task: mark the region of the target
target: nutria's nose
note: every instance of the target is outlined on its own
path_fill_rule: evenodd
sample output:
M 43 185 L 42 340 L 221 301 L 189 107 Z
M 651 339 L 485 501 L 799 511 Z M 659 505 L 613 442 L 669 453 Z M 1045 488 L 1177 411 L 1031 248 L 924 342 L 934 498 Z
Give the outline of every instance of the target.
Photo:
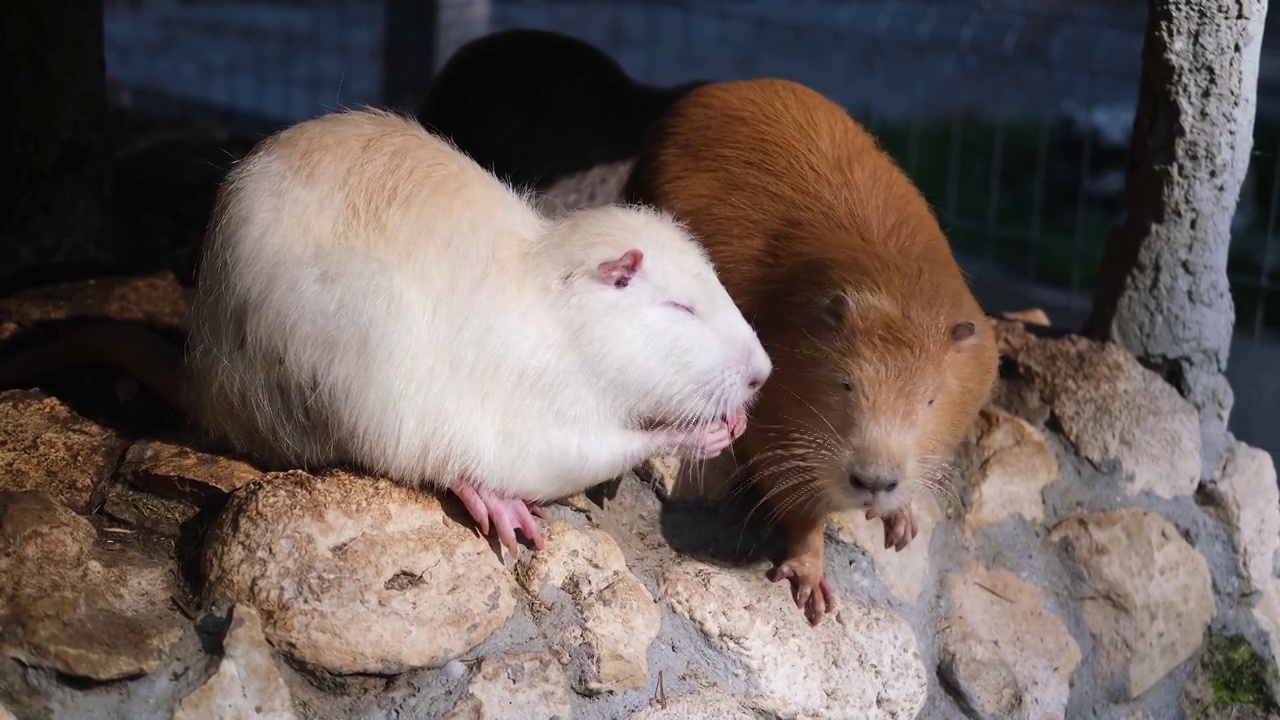
M 854 487 L 858 489 L 870 492 L 875 492 L 892 493 L 898 486 L 898 482 L 896 478 L 879 476 L 870 474 L 865 474 L 851 473 L 849 477 L 850 484 Z
M 754 357 L 749 357 L 746 364 L 747 370 L 747 385 L 750 390 L 755 391 L 762 387 L 772 373 L 772 365 L 770 360 L 767 355 L 761 355 Z

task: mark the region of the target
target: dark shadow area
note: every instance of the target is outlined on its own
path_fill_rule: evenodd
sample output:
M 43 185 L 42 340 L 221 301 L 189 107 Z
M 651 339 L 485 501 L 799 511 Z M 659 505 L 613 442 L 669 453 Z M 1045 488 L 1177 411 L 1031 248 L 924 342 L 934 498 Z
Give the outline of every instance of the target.
M 63 401 L 76 413 L 128 439 L 143 437 L 162 439 L 186 438 L 191 425 L 179 408 L 174 408 L 128 373 L 111 364 L 94 362 L 62 367 L 50 367 L 13 382 L 5 376 L 6 363 L 30 351 L 42 348 L 81 329 L 97 325 L 122 325 L 152 333 L 156 339 L 172 347 L 174 358 L 179 358 L 185 338 L 181 333 L 162 326 L 91 317 L 79 316 L 32 323 L 6 341 L 0 343 L 0 390 L 21 389 L 37 390 Z
M 175 544 L 175 552 L 179 575 L 184 589 L 190 592 L 190 599 L 196 607 L 203 607 L 202 597 L 205 589 L 201 567 L 201 560 L 207 534 L 219 518 L 227 503 L 226 497 L 213 501 L 205 502 L 195 515 L 179 526 L 179 536 Z
M 543 190 L 561 178 L 603 164 L 627 160 L 636 154 L 650 125 L 677 99 L 706 81 L 692 81 L 669 89 L 645 84 L 631 78 L 615 59 L 587 42 L 549 31 L 520 29 L 493 33 L 468 43 L 451 56 L 434 79 L 418 113 L 419 122 L 450 139 L 477 162 L 518 187 Z
M 660 516 L 661 534 L 673 550 L 681 555 L 722 567 L 740 568 L 767 559 L 776 563 L 782 561 L 784 550 L 780 534 L 760 521 L 759 516 L 747 518 L 755 502 L 748 492 L 718 500 L 668 501 L 663 504 Z

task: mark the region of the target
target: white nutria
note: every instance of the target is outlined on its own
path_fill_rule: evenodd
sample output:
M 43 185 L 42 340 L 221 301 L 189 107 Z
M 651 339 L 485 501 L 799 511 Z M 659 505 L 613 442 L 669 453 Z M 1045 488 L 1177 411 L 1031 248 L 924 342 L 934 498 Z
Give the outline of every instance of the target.
M 201 424 L 234 447 L 269 463 L 306 467 L 350 463 L 405 483 L 447 487 L 461 499 L 486 535 L 490 524 L 513 555 L 518 552 L 515 529 L 540 548 L 542 544 L 529 504 L 559 499 L 617 475 L 650 456 L 678 450 L 706 458 L 720 453 L 745 429 L 745 408 L 771 372 L 771 360 L 720 282 L 702 248 L 669 216 L 648 208 L 611 206 L 545 218 L 523 197 L 421 125 L 387 111 L 359 110 L 334 113 L 294 125 L 266 139 L 232 170 L 220 192 L 208 230 L 188 325 L 186 406 Z

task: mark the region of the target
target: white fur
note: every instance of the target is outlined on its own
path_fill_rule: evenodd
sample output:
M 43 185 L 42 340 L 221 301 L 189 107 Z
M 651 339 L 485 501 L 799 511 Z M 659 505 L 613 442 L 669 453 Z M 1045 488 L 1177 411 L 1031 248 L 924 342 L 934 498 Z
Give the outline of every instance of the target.
M 644 419 L 709 419 L 749 402 L 748 377 L 764 378 L 772 369 L 765 351 L 715 275 L 702 249 L 669 217 L 644 208 L 609 207 L 577 211 L 552 219 L 444 141 L 410 121 L 382 111 L 339 112 L 301 123 L 266 140 L 233 170 L 221 192 L 208 233 L 189 326 L 188 382 L 192 411 L 215 434 L 268 463 L 309 467 L 349 462 L 407 483 L 449 486 L 460 479 L 532 502 L 561 498 L 614 476 L 665 448 L 638 425 Z M 634 247 L 644 253 L 640 273 L 626 289 L 602 283 L 595 268 Z M 670 305 L 672 301 L 695 307 L 696 317 Z

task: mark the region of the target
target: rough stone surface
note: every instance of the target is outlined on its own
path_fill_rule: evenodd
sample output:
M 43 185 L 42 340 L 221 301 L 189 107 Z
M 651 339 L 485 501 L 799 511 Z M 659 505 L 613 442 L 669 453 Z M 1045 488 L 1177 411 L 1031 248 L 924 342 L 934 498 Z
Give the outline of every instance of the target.
M 698 561 L 684 561 L 663 575 L 660 592 L 675 612 L 691 621 L 715 648 L 740 662 L 754 676 L 751 703 L 762 710 L 786 716 L 830 717 L 858 708 L 866 718 L 915 718 L 924 705 L 927 691 L 925 670 L 911 626 L 901 617 L 880 608 L 858 605 L 846 599 L 833 616 L 812 629 L 785 593 L 759 575 L 727 571 Z
M 1280 580 L 1273 579 L 1265 585 L 1251 614 L 1265 635 L 1268 650 L 1273 661 L 1280 667 Z
M 187 305 L 185 291 L 171 272 L 166 271 L 152 275 L 133 277 L 93 279 L 30 289 L 0 300 L 0 318 L 20 327 L 28 327 L 42 322 L 71 319 L 107 319 L 139 323 L 165 329 L 178 330 L 182 328 Z
M 274 652 L 264 637 L 260 615 L 251 605 L 237 605 L 232 609 L 231 622 L 223 642 L 223 656 L 213 677 L 178 703 L 173 720 L 203 720 L 211 717 L 220 720 L 239 720 L 253 718 L 270 718 L 274 720 L 290 720 L 296 717 L 290 692 L 275 664 Z
M 515 608 L 514 583 L 498 557 L 469 527 L 446 515 L 437 498 L 387 481 L 335 472 L 318 478 L 297 471 L 269 474 L 237 490 L 210 535 L 203 558 L 207 597 L 253 604 L 261 614 L 268 639 L 301 662 L 337 673 L 392 673 L 420 667 L 434 667 L 479 644 L 512 616 Z
M 172 590 L 170 569 L 121 546 L 112 550 L 98 544 L 93 526 L 42 491 L 0 492 L 0 578 L 4 578 L 0 596 L 0 655 L 76 677 L 105 682 L 155 671 L 182 632 L 179 618 L 168 609 Z
M 934 528 L 943 515 L 938 502 L 931 494 L 921 491 L 911 500 L 912 511 L 917 524 L 917 536 L 901 552 L 884 546 L 884 526 L 880 520 L 866 520 L 864 511 L 851 511 L 834 514 L 830 518 L 837 540 L 858 546 L 871 557 L 880 577 L 894 594 L 905 602 L 914 603 L 919 597 L 928 578 L 930 567 L 930 543 Z
M 675 698 L 665 698 L 655 699 L 651 705 L 628 716 L 628 720 L 755 720 L 759 716 L 750 712 L 731 696 L 717 689 L 708 689 L 679 696 Z
M 1069 519 L 1052 530 L 1049 540 L 1062 543 L 1089 583 L 1091 592 L 1083 600 L 1083 617 L 1094 640 L 1104 673 L 1118 680 L 1127 680 L 1128 697 L 1139 697 L 1200 647 L 1215 612 L 1213 588 L 1207 560 L 1186 542 L 1176 527 L 1158 514 L 1138 508 L 1131 507 Z
M 133 444 L 128 450 L 120 469 L 120 474 L 136 487 L 162 497 L 192 501 L 198 503 L 218 499 L 261 476 L 261 471 L 244 462 L 200 452 L 185 446 L 157 440 L 144 440 Z
M 469 682 L 465 695 L 445 718 L 449 720 L 523 720 L 527 718 L 540 718 L 570 720 L 572 713 L 567 680 L 558 661 L 550 654 L 543 652 L 526 652 L 481 660 L 477 674 Z
M 601 530 L 579 530 L 561 520 L 545 527 L 546 549 L 532 556 L 518 574 L 521 585 L 542 605 L 563 610 L 540 613 L 539 621 L 557 653 L 568 662 L 571 682 L 579 693 L 590 694 L 621 691 L 645 686 L 648 681 L 647 650 L 660 629 L 661 619 L 658 606 L 644 585 L 628 570 L 624 556 L 616 541 Z
M 1065 716 L 1071 688 L 1069 679 L 1083 657 L 1078 646 L 1069 633 L 1062 619 L 1048 608 L 1041 590 L 1005 570 L 989 569 L 972 560 L 960 571 L 948 575 L 945 584 L 955 610 L 943 629 L 941 670 L 967 703 L 986 717 L 1028 720 Z
M 1072 336 L 1063 339 L 1030 341 L 1015 355 L 1019 368 L 1035 382 L 1068 439 L 1083 457 L 1098 466 L 1117 461 L 1130 480 L 1124 486 L 1130 496 L 1147 490 L 1168 499 L 1192 494 L 1199 483 L 1201 468 L 1197 412 L 1175 389 L 1154 373 L 1142 367 L 1134 357 L 1117 345 L 1093 343 L 1083 338 Z
M 1022 419 L 996 408 L 986 408 L 979 416 L 979 432 L 976 444 L 980 459 L 973 478 L 965 521 L 969 531 L 1001 522 L 1010 515 L 1018 515 L 1031 522 L 1041 522 L 1044 518 L 1043 489 L 1059 478 L 1060 472 L 1055 455 L 1039 431 Z
M 1273 581 L 1277 552 L 1280 548 L 1280 489 L 1277 485 L 1277 473 L 1270 454 L 1237 441 L 1228 456 L 1222 477 L 1212 489 L 1226 513 L 1229 526 L 1234 529 L 1234 540 L 1241 572 L 1249 592 L 1260 590 Z
M 1096 336 L 1117 341 L 1145 360 L 1169 368 L 1184 395 L 1199 409 L 1197 434 L 1203 434 L 1205 477 L 1213 477 L 1227 444 L 1226 425 L 1234 398 L 1225 376 L 1235 317 L 1227 270 L 1233 220 L 1250 161 L 1257 96 L 1258 76 L 1267 0 L 1215 0 L 1194 4 L 1171 0 L 1151 0 L 1148 27 L 1125 199 L 1125 219 L 1110 235 L 1090 326 Z
M 0 490 L 39 490 L 47 492 L 72 509 L 81 512 L 88 511 L 93 489 L 109 475 L 125 445 L 124 441 L 105 428 L 76 414 L 64 402 L 35 391 L 14 390 L 0 393 Z

